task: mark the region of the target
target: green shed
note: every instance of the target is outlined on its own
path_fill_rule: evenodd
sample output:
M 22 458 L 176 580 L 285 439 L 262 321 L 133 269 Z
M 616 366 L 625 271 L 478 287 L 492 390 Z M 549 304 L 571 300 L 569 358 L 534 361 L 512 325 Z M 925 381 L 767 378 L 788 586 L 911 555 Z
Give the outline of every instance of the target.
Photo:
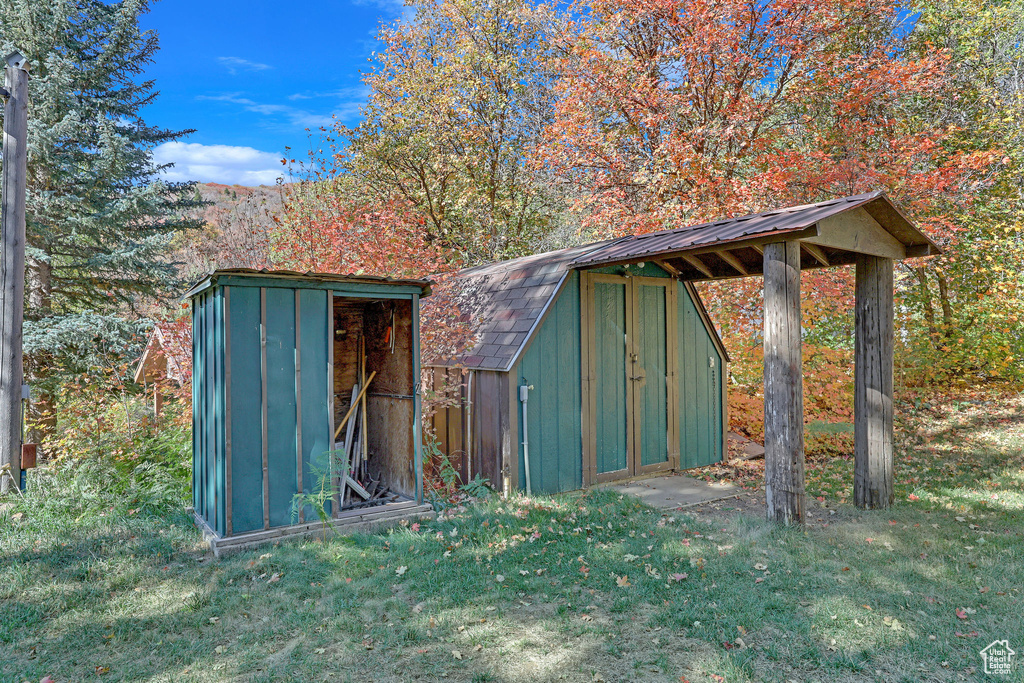
M 541 493 L 574 490 L 602 482 L 706 465 L 722 461 L 727 423 L 725 382 L 728 356 L 691 282 L 681 280 L 668 264 L 649 260 L 585 267 L 582 260 L 617 242 L 613 240 L 505 261 L 462 271 L 456 277 L 460 305 L 476 331 L 476 345 L 458 357 L 429 366 L 435 388 L 453 382 L 463 394 L 459 404 L 436 414 L 432 422 L 440 446 L 467 480 L 479 475 L 498 487 Z
M 311 507 L 295 506 L 296 494 L 311 494 L 323 488 L 335 493 L 324 505 L 336 527 L 430 514 L 429 506 L 423 506 L 420 421 L 419 299 L 431 293 L 428 281 L 240 269 L 214 271 L 188 291 L 193 319 L 193 505 L 195 518 L 216 553 L 288 535 L 316 532 L 322 526 Z M 345 438 L 366 454 L 361 471 L 331 469 L 331 453 L 345 451 Z M 345 505 L 346 473 L 366 492 L 377 491 L 355 504 Z M 336 435 L 336 426 L 351 413 L 357 416 L 345 422 L 353 427 Z M 358 457 L 349 442 L 349 468 Z M 361 401 L 354 390 L 364 389 Z

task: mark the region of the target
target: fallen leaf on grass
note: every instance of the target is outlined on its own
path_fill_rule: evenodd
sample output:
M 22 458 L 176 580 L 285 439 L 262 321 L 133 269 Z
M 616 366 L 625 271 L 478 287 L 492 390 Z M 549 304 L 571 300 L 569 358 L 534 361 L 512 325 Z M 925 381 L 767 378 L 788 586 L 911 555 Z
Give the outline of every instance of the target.
M 399 566 L 396 570 L 396 575 L 399 576 L 403 576 L 406 572 L 408 569 L 408 567 L 403 565 L 404 566 Z
M 109 667 L 101 666 L 97 666 L 96 665 L 95 670 L 96 675 L 102 675 L 108 673 L 110 671 Z
M 317 648 L 314 650 L 315 654 L 323 654 L 326 652 L 326 648 Z
M 766 565 L 762 563 L 758 563 L 754 565 L 754 569 L 758 571 L 763 571 L 767 570 L 767 565 Z
M 979 633 L 976 631 L 972 631 L 968 633 L 962 633 L 958 631 L 954 635 L 959 638 L 971 638 L 978 637 Z
M 452 652 L 452 656 L 457 660 L 462 660 L 463 658 L 463 654 L 458 650 L 453 650 Z
M 616 577 L 616 582 L 619 587 L 627 587 L 632 586 L 628 579 L 628 575 L 624 575 L 620 577 Z
M 957 608 L 955 611 L 956 617 L 962 620 L 967 620 L 968 616 L 967 612 L 962 608 Z
M 677 582 L 687 579 L 688 575 L 687 573 L 674 573 L 670 575 L 670 580 Z
M 222 654 L 226 651 L 226 647 L 221 645 L 217 646 L 216 646 L 214 650 L 216 654 Z
M 421 602 L 417 604 L 412 608 L 412 612 L 418 614 L 422 612 L 425 606 L 425 602 Z
M 267 583 L 273 583 L 278 582 L 281 578 L 282 575 L 278 573 L 274 573 L 268 580 Z
M 908 500 L 912 502 L 915 502 L 921 499 L 916 495 L 912 493 L 908 495 Z
M 582 621 L 586 621 L 588 622 L 593 621 L 593 617 L 588 614 L 584 614 L 580 616 Z
M 495 576 L 495 579 L 497 583 L 502 583 L 505 581 L 505 577 L 503 575 L 499 574 Z

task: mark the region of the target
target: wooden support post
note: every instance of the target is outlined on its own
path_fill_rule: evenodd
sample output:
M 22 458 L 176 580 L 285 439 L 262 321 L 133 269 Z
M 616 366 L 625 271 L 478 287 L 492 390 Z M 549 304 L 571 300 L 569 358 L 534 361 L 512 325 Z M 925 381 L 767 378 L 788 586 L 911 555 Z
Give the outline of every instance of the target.
M 11 488 L 18 490 L 21 472 L 23 359 L 22 330 L 24 310 L 26 215 L 28 72 L 25 60 L 18 52 L 7 57 L 2 148 L 3 160 L 0 181 L 0 467 L 9 466 L 11 477 L 0 479 L 0 494 Z
M 796 241 L 764 244 L 763 261 L 764 283 L 764 423 L 765 441 L 765 483 L 767 514 L 769 519 L 789 524 L 802 522 L 805 508 L 802 377 L 802 356 L 800 294 L 800 244 Z
M 871 509 L 889 507 L 894 501 L 893 400 L 893 260 L 886 258 L 859 254 L 856 261 L 855 310 L 855 390 L 854 394 L 855 450 L 854 502 L 858 507 Z

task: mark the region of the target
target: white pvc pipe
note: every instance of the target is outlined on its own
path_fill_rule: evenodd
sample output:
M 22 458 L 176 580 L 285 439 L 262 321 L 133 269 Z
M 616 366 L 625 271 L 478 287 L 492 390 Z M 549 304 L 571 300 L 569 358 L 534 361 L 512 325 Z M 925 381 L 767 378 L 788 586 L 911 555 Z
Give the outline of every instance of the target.
M 519 398 L 521 402 L 523 418 L 522 417 L 523 436 L 524 462 L 525 468 L 526 492 L 528 496 L 532 495 L 530 464 L 528 440 L 528 425 L 527 406 L 529 391 L 533 386 L 521 385 L 519 388 Z

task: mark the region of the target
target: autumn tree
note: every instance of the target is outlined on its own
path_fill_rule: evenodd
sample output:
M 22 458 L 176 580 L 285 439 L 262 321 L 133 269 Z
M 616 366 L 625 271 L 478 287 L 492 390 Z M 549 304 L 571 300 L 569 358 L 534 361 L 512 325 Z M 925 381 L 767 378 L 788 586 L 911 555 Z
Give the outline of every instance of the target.
M 912 55 L 906 49 L 902 16 L 896 3 L 834 0 L 819 3 L 683 0 L 640 2 L 596 0 L 578 7 L 580 17 L 569 28 L 565 57 L 561 61 L 557 113 L 538 161 L 557 170 L 561 178 L 586 190 L 578 207 L 587 224 L 602 234 L 641 232 L 885 187 L 898 199 L 921 196 L 940 187 L 947 162 L 933 153 L 938 131 L 905 126 L 902 107 L 912 97 L 927 98 L 941 86 L 945 60 L 936 50 Z
M 909 37 L 909 48 L 919 54 L 939 45 L 949 57 L 941 96 L 924 101 L 910 111 L 911 123 L 927 128 L 941 126 L 950 132 L 939 142 L 939 153 L 951 158 L 970 156 L 977 161 L 975 174 L 959 177 L 935 195 L 927 217 L 943 225 L 945 254 L 913 265 L 906 279 L 904 294 L 908 331 L 919 374 L 937 381 L 963 383 L 986 381 L 1018 383 L 1024 379 L 1020 361 L 1024 353 L 1024 232 L 1024 198 L 1020 172 L 1024 159 L 1024 2 L 958 1 L 934 0 L 924 3 L 914 31 Z
M 396 198 L 424 220 L 427 239 L 455 252 L 468 262 L 516 256 L 532 251 L 557 220 L 558 199 L 542 174 L 534 172 L 524 163 L 551 117 L 553 96 L 547 58 L 552 45 L 548 35 L 558 21 L 551 9 L 522 0 L 442 0 L 438 2 L 415 1 L 413 20 L 382 26 L 377 37 L 383 45 L 364 81 L 370 92 L 361 123 L 353 129 L 338 125 L 332 137 L 341 142 L 339 164 L 366 195 Z
M 80 349 L 92 345 L 96 335 L 123 331 L 122 320 L 100 325 L 95 316 L 122 314 L 176 286 L 176 267 L 165 257 L 173 235 L 201 223 L 184 216 L 195 204 L 189 185 L 166 183 L 159 178 L 162 169 L 151 159 L 154 145 L 183 136 L 187 131 L 164 130 L 146 123 L 141 112 L 156 96 L 155 84 L 143 74 L 158 48 L 157 33 L 140 28 L 140 19 L 148 10 L 148 1 L 0 0 L 0 48 L 5 54 L 18 49 L 30 61 L 27 197 L 27 261 L 25 346 L 30 380 L 35 386 L 34 416 L 52 424 L 49 396 L 55 382 L 59 382 L 63 358 L 71 375 Z M 125 338 L 111 344 L 128 344 Z

